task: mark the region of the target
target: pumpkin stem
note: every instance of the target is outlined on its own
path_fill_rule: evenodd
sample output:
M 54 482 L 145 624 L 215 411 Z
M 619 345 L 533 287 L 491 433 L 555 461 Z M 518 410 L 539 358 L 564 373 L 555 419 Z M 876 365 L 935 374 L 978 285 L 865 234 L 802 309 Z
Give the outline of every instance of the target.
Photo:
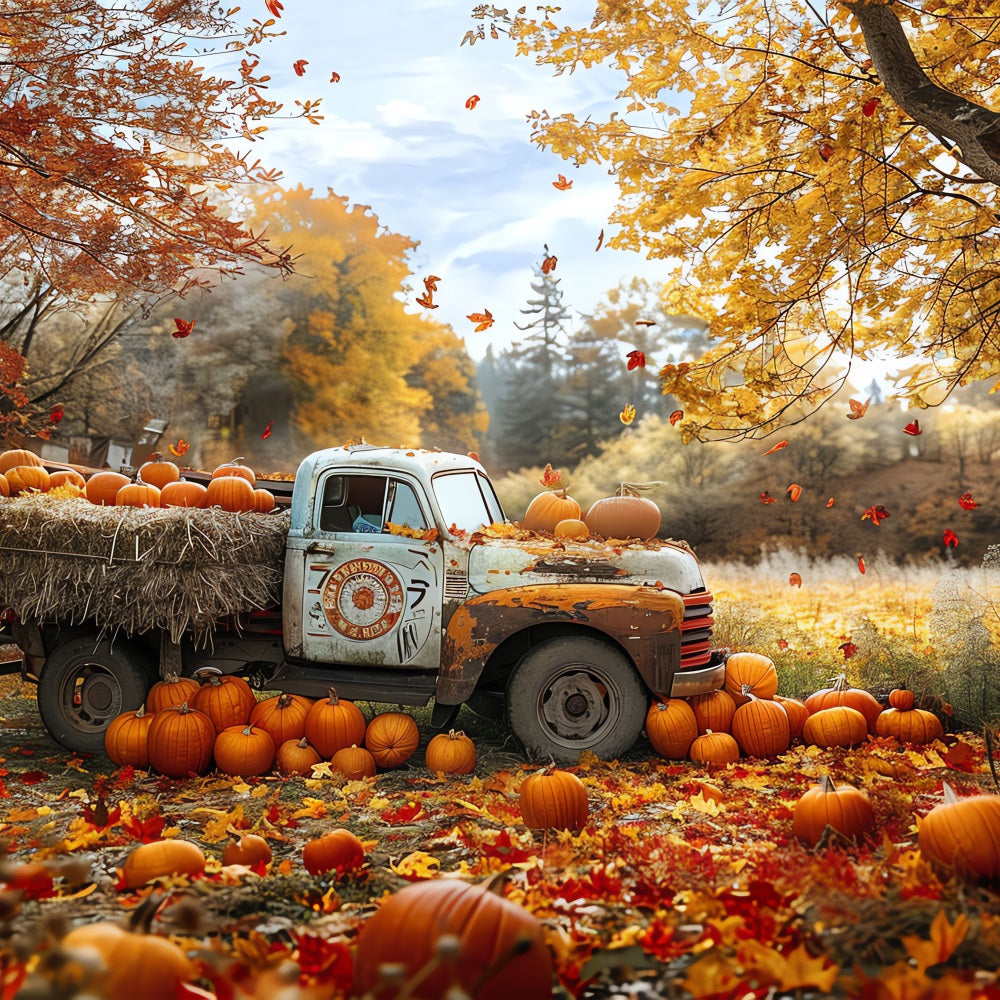
M 332 687 L 328 689 L 329 691 L 329 704 L 335 705 L 339 703 L 339 698 L 337 694 L 335 689 Z
M 304 749 L 308 748 L 310 744 L 309 743 L 307 738 L 304 735 L 296 744 L 299 748 Z
M 830 776 L 825 774 L 821 776 L 820 781 L 821 790 L 822 794 L 828 794 L 836 791 L 836 788 Z
M 650 491 L 659 486 L 667 485 L 666 481 L 651 481 L 642 483 L 621 482 L 616 492 L 616 496 L 636 496 L 640 493 Z
M 138 708 L 135 713 L 135 718 L 141 718 L 145 717 L 145 702 Z
M 281 708 L 285 708 L 292 703 L 291 698 L 287 692 L 282 692 L 278 697 L 276 703 L 276 707 Z
M 952 804 L 957 803 L 959 800 L 951 786 L 946 782 L 942 782 L 944 801 L 945 803 Z
M 194 671 L 194 677 L 198 679 L 202 682 L 206 682 L 214 684 L 219 684 L 223 675 L 219 668 L 209 666 L 205 666 Z
M 751 700 L 757 700 L 755 695 L 753 693 L 753 689 L 751 684 L 744 683 L 741 687 L 741 692 L 742 696 L 747 698 Z

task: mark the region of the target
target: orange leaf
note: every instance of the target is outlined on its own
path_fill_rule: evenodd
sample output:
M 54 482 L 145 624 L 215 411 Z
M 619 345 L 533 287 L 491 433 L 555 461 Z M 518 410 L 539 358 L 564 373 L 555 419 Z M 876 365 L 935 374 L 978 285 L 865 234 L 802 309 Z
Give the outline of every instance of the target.
M 293 64 L 293 68 L 297 76 L 304 76 L 305 72 L 305 68 L 308 64 L 308 60 L 300 59 Z
M 797 502 L 802 494 L 802 487 L 796 483 L 792 483 L 786 489 L 786 493 L 793 502 Z
M 465 105 L 466 109 L 471 110 L 475 108 L 478 103 L 480 99 L 479 95 L 473 94 L 465 101 Z
M 920 973 L 930 967 L 947 961 L 966 938 L 970 929 L 970 920 L 962 913 L 957 914 L 954 923 L 950 923 L 943 909 L 938 911 L 930 926 L 930 939 L 926 941 L 916 935 L 902 935 L 901 941 Z
M 341 76 L 337 71 L 332 71 L 329 83 L 337 83 L 341 81 Z
M 428 291 L 422 296 L 417 296 L 416 303 L 427 309 L 434 309 L 439 307 L 434 303 L 432 295 L 430 291 Z
M 551 463 L 547 463 L 544 468 L 542 477 L 539 481 L 545 488 L 552 488 L 558 486 L 562 481 L 562 476 L 560 470 L 552 468 Z
M 781 440 L 765 452 L 762 453 L 762 457 L 776 452 L 787 447 L 790 443 L 786 440 Z
M 489 328 L 495 323 L 492 315 L 488 309 L 484 309 L 483 313 L 473 313 L 467 315 L 467 319 L 476 324 L 474 332 L 482 332 Z
M 603 227 L 599 234 L 596 247 L 595 248 L 595 252 L 599 251 L 603 245 L 604 237 L 605 233 Z
M 791 572 L 789 576 L 789 585 L 794 586 L 801 588 L 802 583 L 802 579 L 799 573 L 795 572 Z
M 559 190 L 566 190 L 572 187 L 573 181 L 568 181 L 565 176 L 560 173 L 557 176 L 557 180 L 551 183 Z
M 173 443 L 169 444 L 168 449 L 173 456 L 177 457 L 181 457 L 188 451 L 190 446 L 186 440 L 179 437 L 176 447 Z
M 853 399 L 849 399 L 850 412 L 846 416 L 850 419 L 859 419 L 864 416 L 870 404 L 870 399 L 866 400 L 863 404 Z
M 636 414 L 636 410 L 633 404 L 627 403 L 619 415 L 620 422 L 625 425 L 629 425 L 634 421 Z
M 425 288 L 428 292 L 437 292 L 437 284 L 442 278 L 432 274 L 425 277 L 423 281 Z
M 669 423 L 673 426 L 684 418 L 684 411 L 680 409 L 677 409 L 672 411 L 669 417 Z
M 826 506 L 828 509 L 834 506 L 835 502 L 835 498 L 831 497 L 827 500 Z
M 541 270 L 543 274 L 548 274 L 555 270 L 557 265 L 558 259 L 555 255 L 545 256 L 541 266 Z
M 863 558 L 860 554 L 858 557 L 858 569 L 861 574 L 865 574 L 866 570 L 865 562 Z
M 281 12 L 283 9 L 283 4 L 278 0 L 265 0 L 265 5 L 267 9 L 274 17 L 279 18 L 281 17 Z

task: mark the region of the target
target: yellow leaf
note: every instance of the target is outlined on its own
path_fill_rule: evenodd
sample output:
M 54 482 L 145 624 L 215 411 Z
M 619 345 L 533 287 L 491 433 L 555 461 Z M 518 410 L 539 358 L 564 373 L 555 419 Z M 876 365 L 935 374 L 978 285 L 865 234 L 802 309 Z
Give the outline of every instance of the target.
M 930 926 L 930 940 L 925 940 L 917 935 L 904 935 L 901 939 L 910 957 L 916 962 L 918 971 L 922 972 L 932 965 L 947 961 L 967 936 L 970 926 L 968 918 L 963 914 L 957 914 L 954 924 L 949 923 L 944 911 L 940 909 Z
M 440 871 L 440 859 L 423 851 L 415 851 L 405 857 L 397 864 L 390 861 L 390 867 L 396 874 L 407 878 L 411 877 L 426 878 L 436 876 Z

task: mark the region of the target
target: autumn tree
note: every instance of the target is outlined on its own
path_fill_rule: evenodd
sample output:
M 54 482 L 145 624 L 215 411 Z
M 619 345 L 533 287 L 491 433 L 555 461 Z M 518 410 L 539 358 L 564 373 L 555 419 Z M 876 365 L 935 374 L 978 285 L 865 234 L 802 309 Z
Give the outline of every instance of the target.
M 709 320 L 712 345 L 698 360 L 664 365 L 661 385 L 685 407 L 684 433 L 708 438 L 765 434 L 816 409 L 848 376 L 851 359 L 899 359 L 898 392 L 918 407 L 936 405 L 960 384 L 1000 378 L 1000 274 L 997 270 L 1000 166 L 1000 113 L 992 109 L 1000 21 L 988 0 L 944 0 L 929 7 L 892 0 L 832 0 L 823 6 L 794 0 L 737 0 L 707 7 L 669 0 L 641 3 L 599 2 L 590 25 L 559 25 L 557 8 L 545 6 L 512 16 L 496 6 L 477 6 L 466 42 L 507 31 L 519 52 L 561 73 L 603 64 L 620 73 L 619 107 L 605 119 L 535 111 L 529 115 L 535 143 L 576 164 L 601 163 L 617 176 L 620 196 L 608 245 L 679 263 L 676 280 L 663 290 L 665 308 Z
M 266 96 L 267 80 L 256 49 L 276 34 L 274 18 L 237 21 L 238 6 L 227 11 L 203 0 L 103 3 L 98 0 L 43 0 L 28 4 L 0 2 L 0 41 L 4 54 L 0 77 L 0 279 L 5 285 L 0 340 L 30 362 L 21 379 L 42 379 L 42 385 L 24 393 L 31 400 L 62 391 L 67 379 L 33 365 L 32 346 L 48 317 L 61 308 L 101 300 L 107 306 L 184 292 L 216 275 L 237 275 L 250 262 L 287 274 L 293 266 L 287 249 L 249 227 L 219 194 L 243 182 L 273 180 L 276 175 L 233 146 L 232 140 L 258 140 L 283 107 Z M 95 345 L 111 343 L 98 330 L 86 332 L 77 370 L 93 360 Z M 318 121 L 317 103 L 306 100 L 293 113 Z

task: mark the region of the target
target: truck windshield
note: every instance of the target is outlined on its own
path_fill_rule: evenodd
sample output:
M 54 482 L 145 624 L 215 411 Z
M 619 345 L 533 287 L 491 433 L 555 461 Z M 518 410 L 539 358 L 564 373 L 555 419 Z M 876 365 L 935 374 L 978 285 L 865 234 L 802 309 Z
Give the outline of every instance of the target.
M 433 488 L 446 525 L 466 531 L 474 531 L 492 523 L 501 522 L 504 518 L 502 508 L 488 479 L 473 470 L 452 473 L 441 473 L 433 478 Z

